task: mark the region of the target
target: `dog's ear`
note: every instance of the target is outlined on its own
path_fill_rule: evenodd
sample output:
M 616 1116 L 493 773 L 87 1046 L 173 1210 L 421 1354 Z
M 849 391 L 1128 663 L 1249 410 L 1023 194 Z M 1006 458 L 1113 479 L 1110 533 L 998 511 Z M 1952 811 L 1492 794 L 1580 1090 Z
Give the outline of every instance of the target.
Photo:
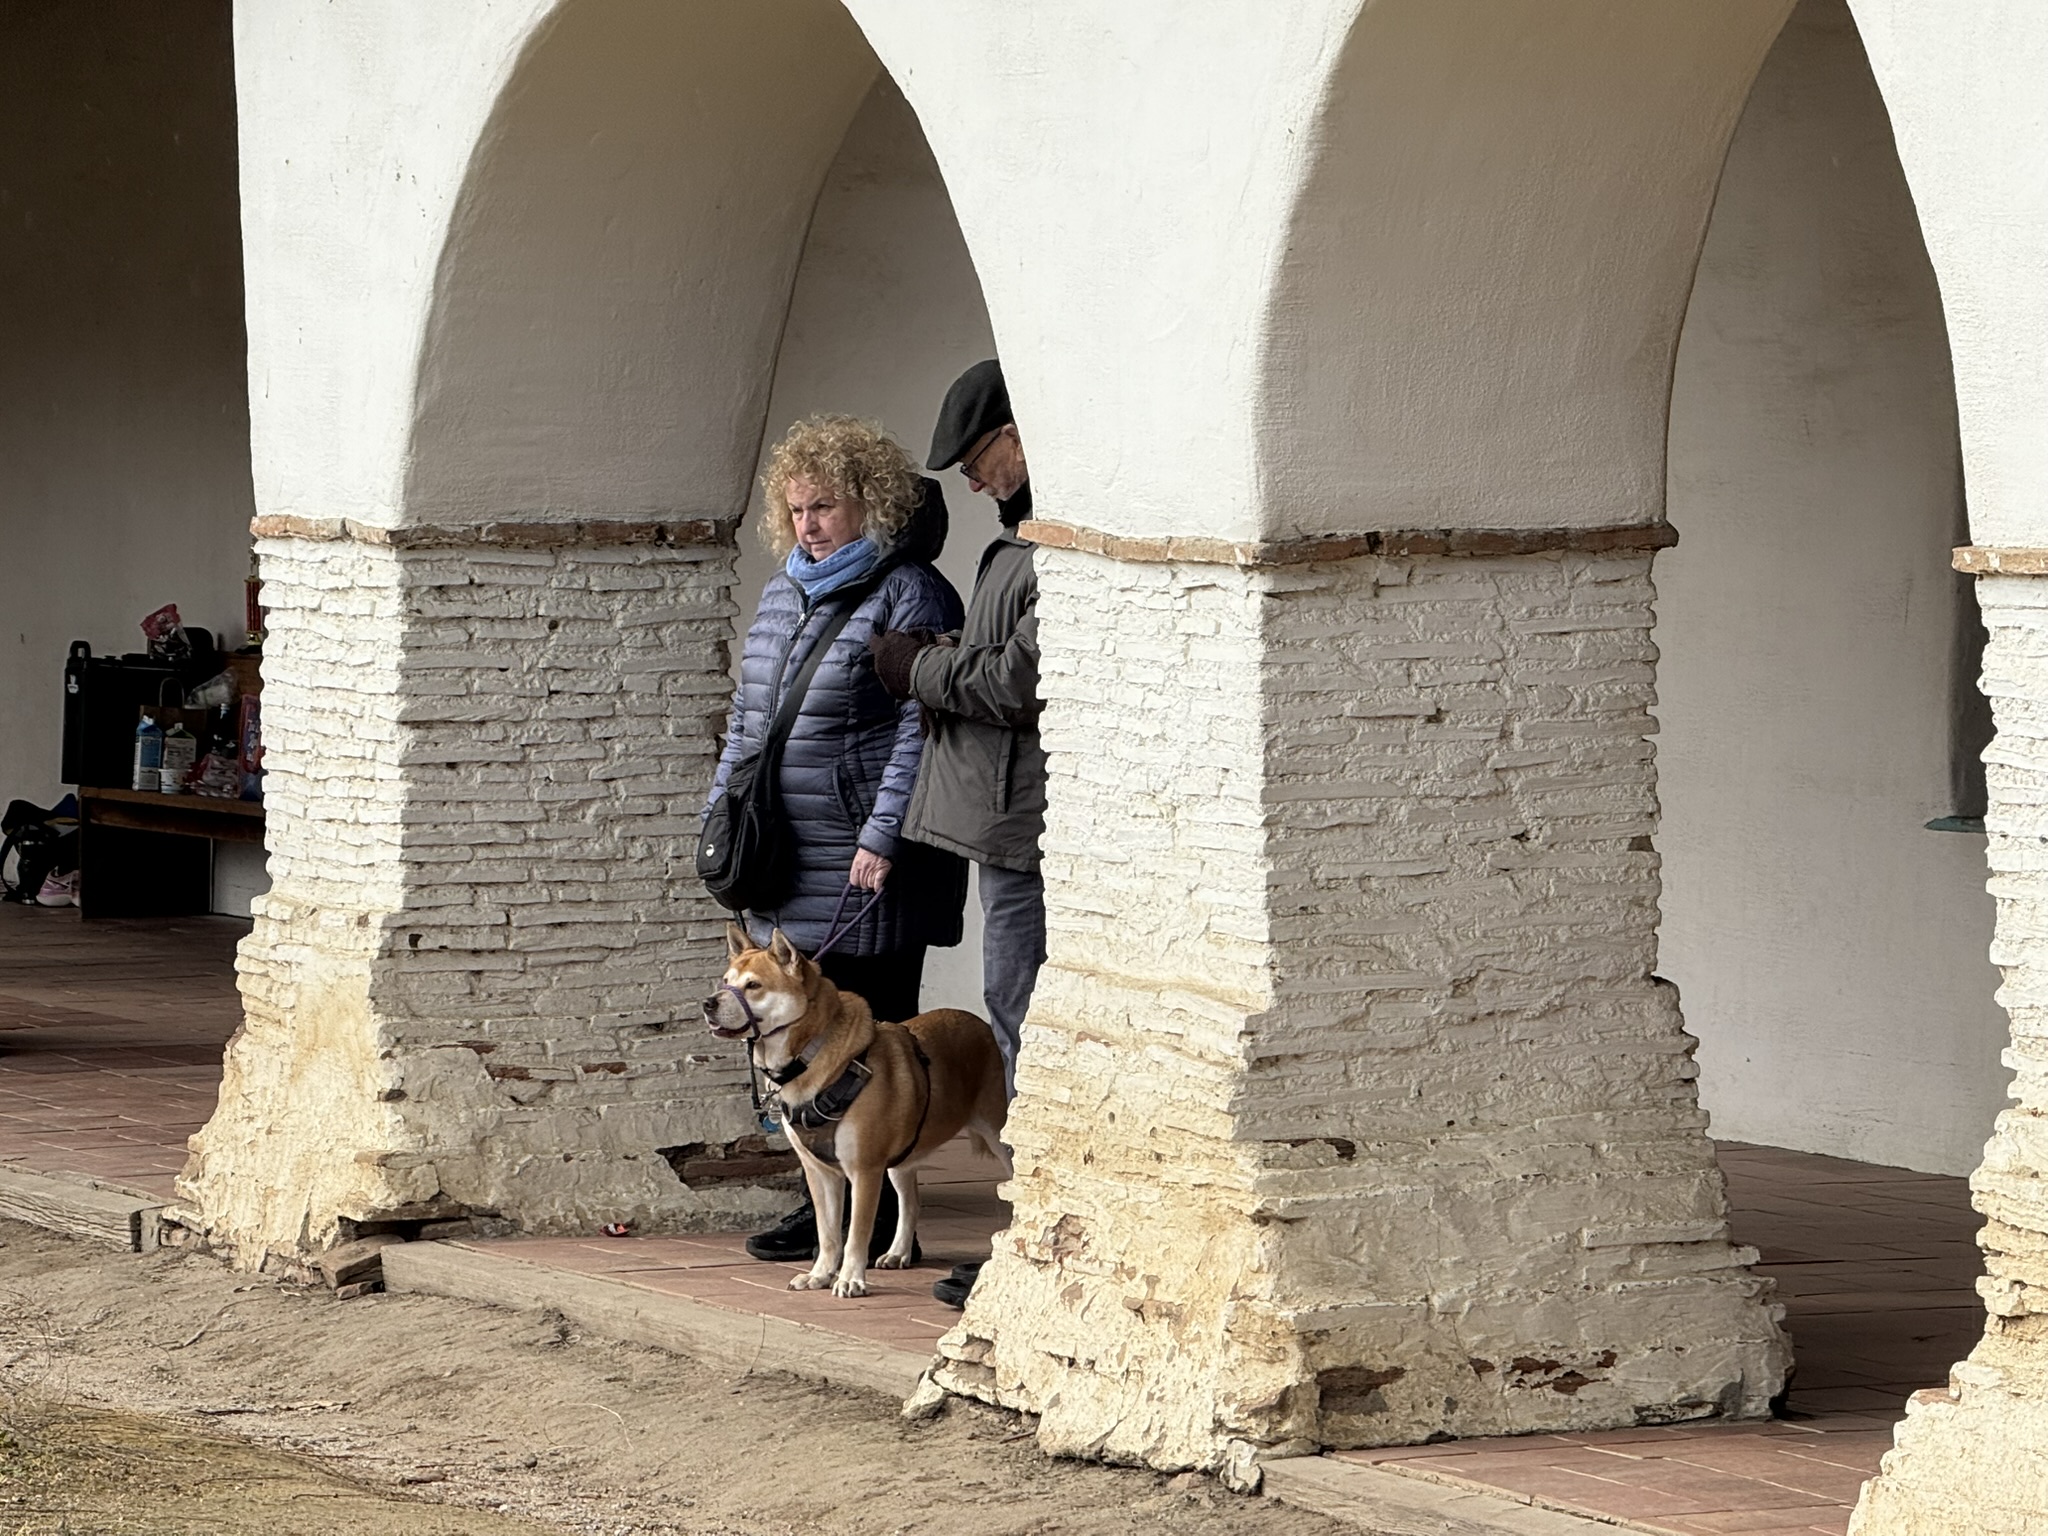
M 792 975 L 800 974 L 803 961 L 803 956 L 778 926 L 773 932 L 769 949 L 771 956 L 784 971 Z
M 729 958 L 737 958 L 755 947 L 747 933 L 735 923 L 728 922 L 726 930 L 729 954 Z

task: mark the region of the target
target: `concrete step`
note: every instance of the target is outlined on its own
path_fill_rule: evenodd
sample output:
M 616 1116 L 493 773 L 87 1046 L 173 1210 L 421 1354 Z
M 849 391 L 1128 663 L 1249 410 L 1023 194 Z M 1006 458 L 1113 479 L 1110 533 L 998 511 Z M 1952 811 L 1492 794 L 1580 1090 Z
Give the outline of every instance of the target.
M 653 1292 L 611 1279 L 530 1263 L 503 1252 L 442 1241 L 392 1245 L 381 1252 L 386 1289 L 418 1292 L 524 1310 L 553 1310 L 593 1332 L 682 1354 L 737 1371 L 776 1371 L 882 1393 L 899 1402 L 909 1396 L 932 1357 L 791 1321 L 731 1310 L 691 1298 Z
M 1535 1506 L 1507 1494 L 1455 1487 L 1324 1456 L 1306 1456 L 1266 1462 L 1261 1491 L 1268 1497 L 1354 1527 L 1370 1536 L 1618 1536 L 1648 1527 L 1591 1519 Z
M 623 1281 L 529 1262 L 503 1249 L 449 1242 L 415 1242 L 381 1249 L 384 1283 L 390 1291 L 423 1293 L 529 1311 L 552 1310 L 594 1333 L 660 1348 L 738 1372 L 773 1371 L 874 1391 L 899 1402 L 911 1395 L 931 1357 L 780 1318 L 733 1310 L 689 1297 L 651 1291 Z M 1631 1528 L 1533 1507 L 1508 1495 L 1460 1489 L 1366 1466 L 1315 1456 L 1272 1461 L 1264 1467 L 1263 1492 L 1276 1500 L 1344 1522 L 1372 1536 L 1616 1536 Z
M 159 1245 L 159 1216 L 166 1202 L 141 1193 L 80 1176 L 40 1174 L 12 1168 L 0 1168 L 0 1216 L 98 1242 L 129 1252 L 152 1251 Z

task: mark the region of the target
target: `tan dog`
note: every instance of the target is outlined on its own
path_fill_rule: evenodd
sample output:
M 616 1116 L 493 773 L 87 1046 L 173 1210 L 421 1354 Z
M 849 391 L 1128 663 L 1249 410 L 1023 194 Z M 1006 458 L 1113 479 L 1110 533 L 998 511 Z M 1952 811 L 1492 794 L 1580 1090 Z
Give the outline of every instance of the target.
M 899 1206 L 897 1229 L 889 1248 L 874 1261 L 884 1269 L 909 1265 L 920 1211 L 915 1168 L 963 1129 L 992 1158 L 1007 1112 L 1001 1057 L 988 1024 L 960 1010 L 932 1010 L 903 1023 L 875 1021 L 864 998 L 840 991 L 777 929 L 767 949 L 756 947 L 740 928 L 728 924 L 729 964 L 720 989 L 703 1004 L 708 1026 L 723 1039 L 746 1038 L 753 1063 L 777 1084 L 785 1129 L 803 1166 L 817 1218 L 819 1250 L 811 1271 L 791 1281 L 791 1289 L 831 1288 L 837 1297 L 865 1296 L 867 1257 L 884 1175 L 895 1185 Z M 851 1180 L 851 1215 L 844 1200 Z

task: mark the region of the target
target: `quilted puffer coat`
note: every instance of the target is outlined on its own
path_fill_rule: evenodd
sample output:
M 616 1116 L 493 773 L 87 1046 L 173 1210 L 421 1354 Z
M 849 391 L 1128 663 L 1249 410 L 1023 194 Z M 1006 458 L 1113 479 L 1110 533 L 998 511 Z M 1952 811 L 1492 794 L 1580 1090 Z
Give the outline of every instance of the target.
M 838 633 L 811 681 L 783 754 L 779 792 L 795 838 L 797 873 L 794 889 L 775 910 L 746 913 L 748 931 L 762 943 L 777 926 L 807 952 L 823 941 L 858 847 L 894 861 L 882 898 L 836 950 L 847 955 L 881 955 L 917 945 L 948 946 L 961 941 L 967 866 L 955 855 L 905 840 L 901 829 L 924 747 L 917 704 L 895 701 L 874 676 L 868 638 L 887 629 L 957 630 L 964 616 L 960 596 L 930 562 L 944 545 L 946 516 L 941 488 L 927 479 L 924 502 L 885 559 L 894 562 Z M 749 632 L 709 804 L 723 795 L 732 766 L 759 745 L 790 681 L 803 665 L 841 595 L 832 593 L 811 604 L 785 571 L 767 583 Z M 849 916 L 869 895 L 862 890 L 845 900 Z

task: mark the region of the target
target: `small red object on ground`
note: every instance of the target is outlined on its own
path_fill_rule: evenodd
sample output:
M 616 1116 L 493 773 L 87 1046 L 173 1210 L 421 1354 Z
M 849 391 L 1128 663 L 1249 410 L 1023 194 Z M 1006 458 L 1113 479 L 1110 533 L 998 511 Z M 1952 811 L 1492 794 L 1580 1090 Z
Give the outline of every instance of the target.
M 610 1237 L 620 1238 L 632 1236 L 630 1225 L 623 1223 L 610 1223 L 603 1225 L 600 1229 L 601 1234 Z

